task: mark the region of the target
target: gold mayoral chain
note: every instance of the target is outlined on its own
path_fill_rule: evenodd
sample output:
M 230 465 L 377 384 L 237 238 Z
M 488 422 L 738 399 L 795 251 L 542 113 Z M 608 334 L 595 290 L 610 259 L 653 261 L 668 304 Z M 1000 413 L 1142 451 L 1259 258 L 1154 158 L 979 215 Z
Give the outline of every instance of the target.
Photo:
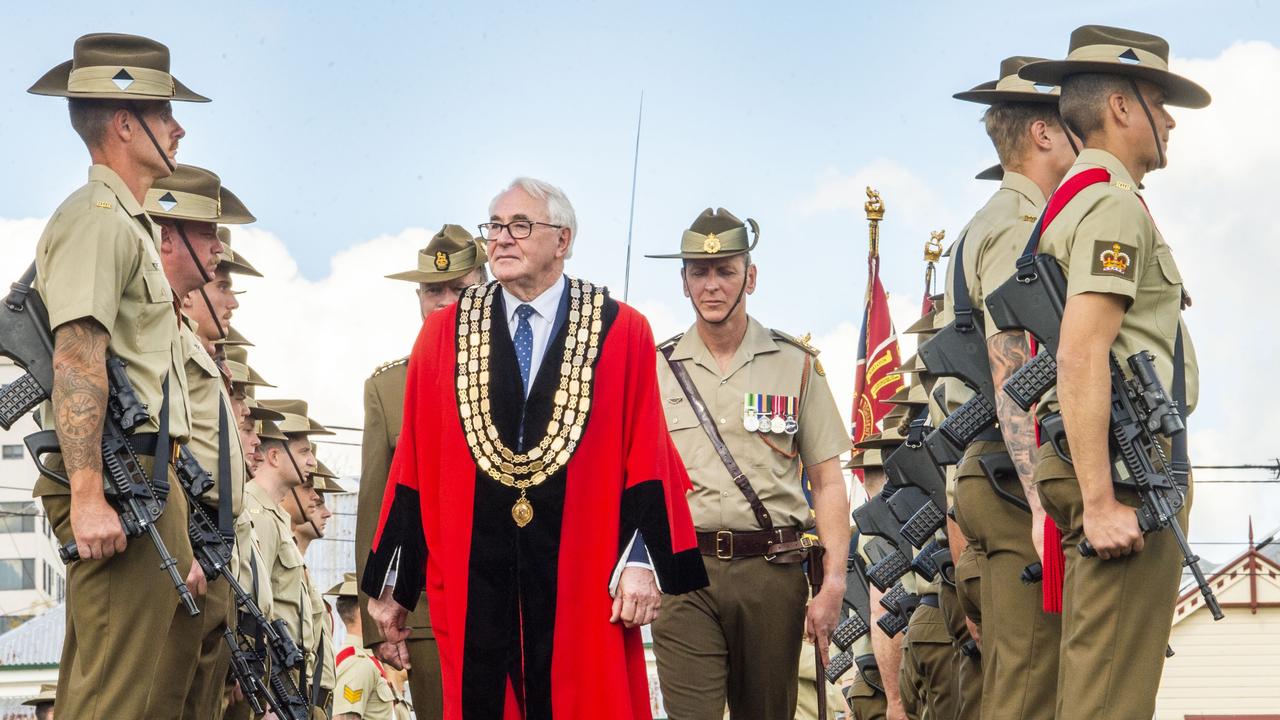
M 502 442 L 492 417 L 489 385 L 490 335 L 492 324 L 492 299 L 499 286 L 496 282 L 468 290 L 460 299 L 457 331 L 458 361 L 456 374 L 458 405 L 468 445 L 479 468 L 486 474 L 507 486 L 520 489 L 520 496 L 511 509 L 512 517 L 518 527 L 524 528 L 533 519 L 533 508 L 527 497 L 527 490 L 542 483 L 567 464 L 582 436 L 591 400 L 593 365 L 599 353 L 605 290 L 576 279 L 569 279 L 570 305 L 558 389 L 555 394 L 553 415 L 539 444 L 523 453 L 514 452 Z

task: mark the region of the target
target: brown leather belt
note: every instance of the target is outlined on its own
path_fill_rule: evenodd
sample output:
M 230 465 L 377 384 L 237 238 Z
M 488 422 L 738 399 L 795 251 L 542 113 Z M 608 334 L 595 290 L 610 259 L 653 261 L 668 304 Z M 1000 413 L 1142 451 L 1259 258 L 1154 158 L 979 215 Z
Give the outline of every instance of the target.
M 793 528 L 783 528 L 772 530 L 746 531 L 733 531 L 725 530 L 696 533 L 700 553 L 704 556 L 715 557 L 720 560 L 763 556 L 771 559 L 781 554 L 810 549 L 815 543 L 811 538 L 803 536 L 802 532 Z M 796 562 L 802 560 L 804 556 L 797 556 Z

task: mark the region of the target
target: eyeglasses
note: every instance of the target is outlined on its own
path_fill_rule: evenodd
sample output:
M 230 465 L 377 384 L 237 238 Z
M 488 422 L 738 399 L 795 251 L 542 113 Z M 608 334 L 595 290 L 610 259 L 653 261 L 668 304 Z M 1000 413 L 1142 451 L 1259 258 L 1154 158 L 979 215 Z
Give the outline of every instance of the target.
M 559 229 L 564 226 L 547 223 L 532 221 L 514 221 L 510 223 L 497 223 L 493 222 L 480 224 L 479 229 L 483 237 L 489 241 L 497 240 L 504 229 L 506 230 L 512 239 L 524 239 L 530 236 L 534 226 L 542 226 Z

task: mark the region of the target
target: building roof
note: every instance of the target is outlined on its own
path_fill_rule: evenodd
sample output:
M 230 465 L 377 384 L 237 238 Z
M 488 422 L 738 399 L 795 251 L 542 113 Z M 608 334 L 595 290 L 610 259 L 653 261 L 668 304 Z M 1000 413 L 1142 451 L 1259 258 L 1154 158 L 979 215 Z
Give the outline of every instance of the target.
M 65 630 L 65 605 L 60 603 L 47 611 L 16 628 L 0 636 L 0 670 L 48 666 L 56 666 L 60 660 Z
M 1261 607 L 1280 607 L 1280 530 L 1274 531 L 1263 540 L 1255 542 L 1250 520 L 1249 535 L 1250 543 L 1247 550 L 1231 560 L 1211 570 L 1202 563 L 1208 584 L 1213 590 L 1220 604 L 1228 614 L 1234 608 L 1254 613 Z M 1175 609 L 1174 626 L 1205 606 L 1198 587 L 1192 581 L 1184 585 Z

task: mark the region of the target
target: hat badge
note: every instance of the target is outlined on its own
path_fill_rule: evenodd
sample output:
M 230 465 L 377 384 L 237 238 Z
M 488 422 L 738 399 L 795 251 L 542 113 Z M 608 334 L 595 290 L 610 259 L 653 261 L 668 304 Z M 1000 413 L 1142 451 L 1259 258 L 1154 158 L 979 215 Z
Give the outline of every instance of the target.
M 705 236 L 703 246 L 703 251 L 708 254 L 716 254 L 723 248 L 720 240 L 715 233 L 710 233 Z
M 166 192 L 164 195 L 157 199 L 157 204 L 166 212 L 171 211 L 179 202 L 171 192 Z
M 1113 244 L 1111 249 L 1100 254 L 1100 258 L 1102 265 L 1102 269 L 1106 272 L 1115 273 L 1123 275 L 1127 272 L 1131 261 L 1130 256 L 1122 251 L 1120 244 Z
M 133 84 L 134 79 L 130 73 L 122 67 L 119 72 L 112 77 L 112 81 L 122 92 Z
M 1131 48 L 1118 55 L 1118 59 L 1123 62 L 1129 64 L 1140 64 L 1141 60 L 1133 49 Z
M 434 265 L 437 271 L 443 272 L 449 269 L 451 262 L 448 254 L 443 251 L 437 251 L 435 254 Z

